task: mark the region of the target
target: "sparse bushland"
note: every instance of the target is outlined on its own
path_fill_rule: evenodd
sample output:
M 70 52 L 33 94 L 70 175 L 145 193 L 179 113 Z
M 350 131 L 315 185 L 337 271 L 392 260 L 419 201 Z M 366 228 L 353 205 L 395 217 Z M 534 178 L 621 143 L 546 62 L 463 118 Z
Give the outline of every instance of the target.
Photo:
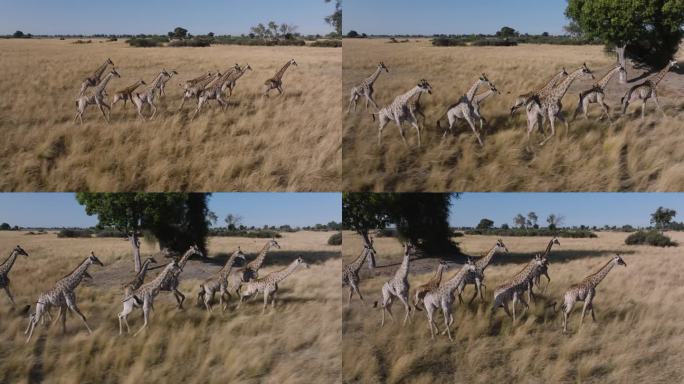
M 55 39 L 2 39 L 0 46 L 0 91 L 14 96 L 0 99 L 0 164 L 0 190 L 9 191 L 211 191 L 250 190 L 273 191 L 339 191 L 341 175 L 341 109 L 339 101 L 341 50 L 332 48 L 211 46 L 206 48 L 151 48 L 142 50 L 131 48 L 122 40 L 100 44 L 77 45 Z M 112 58 L 121 77 L 110 82 L 108 103 L 115 91 L 142 79 L 149 83 L 163 68 L 179 71 L 167 84 L 165 96 L 157 97 L 158 114 L 152 122 L 138 119 L 134 108 L 118 103 L 112 108 L 112 123 L 107 125 L 95 106 L 87 107 L 83 125 L 74 124 L 75 101 L 81 82 L 108 57 Z M 211 101 L 193 121 L 188 118 L 196 103 L 186 103 L 182 112 L 177 112 L 181 99 L 180 83 L 203 73 L 223 70 L 237 62 L 243 65 L 249 63 L 253 70 L 240 78 L 224 112 Z M 288 70 L 284 77 L 284 95 L 262 97 L 263 82 L 294 57 L 300 66 Z
M 561 245 L 553 248 L 550 258 L 549 272 L 551 279 L 548 289 L 514 326 L 502 309 L 491 315 L 492 293 L 496 286 L 519 271 L 537 252 L 543 252 L 550 238 L 540 237 L 502 237 L 511 254 L 495 258 L 485 272 L 486 304 L 454 305 L 453 343 L 443 334 L 431 342 L 425 312 L 415 312 L 412 323 L 402 328 L 403 306 L 394 304 L 393 308 L 396 319 L 379 329 L 381 312 L 355 298 L 350 306 L 346 306 L 348 291 L 340 288 L 339 293 L 344 302 L 342 352 L 343 382 L 430 383 L 494 383 L 527 382 L 580 383 L 671 382 L 673 378 L 684 378 L 684 367 L 678 363 L 684 355 L 684 345 L 682 341 L 684 308 L 679 304 L 684 293 L 680 277 L 684 271 L 680 250 L 676 248 L 629 247 L 623 243 L 627 233 L 598 232 L 598 239 L 560 239 Z M 566 289 L 601 268 L 618 251 L 628 267 L 616 267 L 597 288 L 595 301 L 596 323 L 587 314 L 582 328 L 578 330 L 581 304 L 577 304 L 569 319 L 569 334 L 562 335 L 562 317 L 554 312 L 552 302 L 559 303 Z M 395 238 L 375 239 L 378 261 L 372 277 L 365 265 L 361 272 L 360 289 L 367 303 L 379 299 L 383 283 L 390 279 L 401 259 L 402 248 Z M 439 260 L 427 258 L 411 262 L 409 280 L 413 300 L 414 289 L 432 277 Z M 464 254 L 481 255 L 494 246 L 497 236 L 465 236 L 458 239 Z M 343 258 L 345 264 L 357 257 L 363 244 L 360 236 L 344 231 Z M 444 279 L 452 277 L 461 265 L 450 263 Z M 669 232 L 675 241 L 684 241 L 684 232 Z M 437 312 L 436 322 L 441 331 L 445 328 L 441 312 Z M 467 302 L 472 295 L 473 289 L 470 285 L 463 296 Z
M 427 120 L 422 122 L 422 148 L 418 148 L 415 130 L 408 125 L 404 125 L 409 148 L 405 148 L 393 123 L 384 128 L 382 147 L 377 144 L 378 124 L 361 105 L 357 112 L 345 114 L 343 129 L 343 190 L 348 191 L 579 191 L 679 191 L 684 189 L 684 137 L 680 122 L 684 116 L 680 94 L 684 77 L 672 71 L 658 86 L 658 95 L 667 117 L 657 112 L 653 103 L 649 101 L 645 120 L 641 121 L 636 106 L 631 106 L 626 116 L 620 116 L 620 99 L 634 83 L 620 84 L 615 77 L 607 87 L 606 99 L 615 122 L 598 121 L 599 111 L 594 103 L 589 109 L 590 121 L 580 116 L 573 122 L 571 118 L 577 105 L 579 92 L 591 87 L 592 81 L 576 81 L 563 99 L 563 111 L 569 122 L 569 132 L 560 122 L 556 127 L 556 136 L 543 147 L 538 146 L 543 137 L 536 129 L 532 134 L 532 144 L 528 150 L 526 136 L 527 122 L 523 111 L 511 117 L 510 109 L 518 95 L 538 88 L 563 67 L 573 71 L 585 61 L 598 79 L 614 64 L 616 56 L 606 54 L 601 46 L 520 45 L 516 47 L 433 47 L 428 40 L 395 45 L 385 44 L 383 39 L 344 39 L 343 77 L 344 109 L 346 109 L 350 90 L 374 71 L 378 62 L 383 61 L 391 72 L 382 74 L 375 84 L 374 98 L 380 107 L 390 104 L 395 97 L 408 91 L 421 79 L 427 79 L 432 87 L 432 95 L 425 94 L 419 99 Z M 484 148 L 479 147 L 470 128 L 462 121 L 457 123 L 454 135 L 442 139 L 445 121 L 438 130 L 436 123 L 448 106 L 455 102 L 484 71 L 502 94 L 493 96 L 482 103 L 481 114 L 486 120 L 483 136 Z M 641 70 L 628 68 L 629 80 L 641 75 Z M 547 121 L 545 134 L 551 133 Z
M 531 237 L 540 236 L 551 237 L 555 236 L 563 238 L 594 238 L 598 236 L 590 230 L 572 229 L 567 229 L 563 228 L 559 229 L 539 228 L 538 229 L 532 228 L 519 228 L 503 229 L 498 228 L 494 229 L 476 229 L 466 230 L 464 234 L 471 235 L 506 236 L 517 237 Z

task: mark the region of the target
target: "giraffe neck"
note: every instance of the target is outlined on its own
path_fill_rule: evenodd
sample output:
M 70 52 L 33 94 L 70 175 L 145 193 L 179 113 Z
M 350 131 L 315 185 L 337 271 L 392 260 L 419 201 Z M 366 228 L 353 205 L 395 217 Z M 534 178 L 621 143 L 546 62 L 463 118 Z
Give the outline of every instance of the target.
M 381 73 L 382 69 L 379 65 L 374 72 L 374 73 L 365 80 L 365 84 L 371 86 L 372 86 L 377 79 Z
M 107 60 L 94 72 L 93 77 L 93 78 L 98 79 L 102 76 L 102 74 L 106 69 L 109 63 L 109 61 Z
M 139 273 L 138 274 L 139 277 L 144 280 L 144 276 L 145 277 L 149 267 L 151 260 L 150 259 L 146 259 L 143 264 Z
M 583 68 L 579 68 L 570 74 L 555 88 L 550 97 L 550 101 L 556 102 L 562 99 L 566 93 L 573 81 L 580 76 L 583 72 Z
M 443 276 L 443 272 L 445 268 L 446 267 L 442 264 L 441 263 L 438 267 L 438 268 L 435 275 L 432 280 L 437 284 L 439 284 L 441 281 Z
M 189 258 L 193 253 L 194 255 L 194 250 L 192 249 L 187 250 L 185 253 L 181 258 L 178 263 L 179 269 L 182 270 L 187 262 Z
M 191 84 L 192 85 L 196 84 L 212 76 L 209 72 L 198 77 L 187 81 L 187 83 Z
M 239 251 L 236 251 L 230 256 L 221 270 L 222 271 L 228 270 L 231 269 L 235 262 L 235 260 L 237 257 L 239 253 Z
M 16 250 L 13 250 L 9 257 L 5 260 L 1 266 L 0 264 L 0 275 L 6 275 L 10 271 L 14 264 L 17 257 L 17 253 Z
M 601 78 L 596 84 L 599 89 L 604 90 L 611 78 L 619 71 L 621 67 L 620 66 L 616 66 Z
M 147 284 L 149 286 L 155 289 L 159 288 L 167 279 L 174 269 L 173 262 L 171 262 L 166 266 L 164 270 L 151 281 Z
M 350 264 L 351 269 L 355 272 L 358 273 L 358 272 L 363 264 L 367 256 L 370 251 L 366 248 L 365 247 L 360 256 L 359 254 L 359 256 Z
M 277 283 L 281 281 L 294 272 L 298 265 L 299 265 L 298 260 L 295 260 L 286 268 L 282 270 L 275 272 L 274 273 L 270 275 L 271 279 L 271 282 L 276 283 Z
M 403 258 L 402 263 L 399 268 L 395 274 L 395 278 L 401 279 L 405 279 L 407 277 L 409 268 L 409 262 L 410 254 L 406 253 Z
M 469 271 L 468 265 L 466 263 L 453 277 L 443 284 L 443 287 L 451 294 L 461 283 Z
M 479 78 L 470 88 L 466 94 L 468 101 L 472 101 L 475 94 L 480 85 L 481 81 Z
M 544 253 L 542 258 L 548 258 L 548 257 L 550 254 L 550 252 L 554 243 L 554 239 L 552 239 L 548 244 L 546 249 Z
M 291 61 L 289 61 L 275 74 L 274 79 L 279 80 L 281 80 L 285 72 L 291 64 Z
M 159 87 L 160 84 L 164 76 L 164 74 L 160 72 L 154 80 L 151 85 L 150 89 L 153 90 Z
M 131 85 L 123 90 L 122 93 L 131 93 L 136 90 L 136 89 L 142 85 L 142 80 L 138 80 L 137 82 Z
M 664 69 L 662 69 L 656 76 L 655 75 L 651 81 L 656 87 L 660 81 L 664 78 L 671 68 L 673 64 L 669 63 L 668 64 Z
M 80 283 L 83 277 L 91 263 L 89 256 L 72 272 L 61 280 L 65 282 L 64 288 L 68 290 L 72 290 L 76 288 Z
M 565 72 L 561 71 L 555 75 L 547 82 L 545 86 L 540 89 L 539 93 L 545 92 L 554 87 L 560 80 L 566 76 Z
M 105 88 L 110 80 L 112 79 L 114 75 L 111 73 L 109 73 L 100 83 L 95 89 L 95 93 L 98 94 L 102 92 Z
M 479 269 L 484 270 L 489 265 L 495 254 L 497 249 L 497 246 L 493 246 L 490 250 L 485 257 L 478 259 L 475 263 L 476 267 Z
M 252 269 L 256 270 L 260 269 L 271 246 L 271 242 L 267 242 L 263 247 L 259 254 L 248 266 Z
M 495 93 L 493 90 L 489 89 L 488 91 L 482 93 L 475 96 L 473 100 L 474 105 L 475 104 L 478 104 L 485 100 L 486 99 L 491 96 Z
M 412 89 L 398 98 L 398 102 L 403 105 L 406 105 L 409 99 L 410 99 L 417 94 L 421 92 L 421 87 L 417 86 Z
M 611 259 L 607 264 L 602 267 L 599 271 L 592 275 L 588 278 L 588 281 L 592 287 L 596 287 L 606 276 L 615 265 L 616 263 L 615 261 Z

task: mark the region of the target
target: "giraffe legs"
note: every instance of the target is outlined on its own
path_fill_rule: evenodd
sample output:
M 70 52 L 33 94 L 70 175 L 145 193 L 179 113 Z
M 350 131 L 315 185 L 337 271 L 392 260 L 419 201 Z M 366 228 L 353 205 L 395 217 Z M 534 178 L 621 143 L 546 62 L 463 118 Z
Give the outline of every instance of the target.
M 92 330 L 90 328 L 87 323 L 86 318 L 81 312 L 77 306 L 73 294 L 69 294 L 71 295 L 66 295 L 65 300 L 66 298 L 66 304 L 69 310 L 70 310 L 78 315 L 86 328 L 88 330 L 89 334 L 92 334 Z M 65 322 L 66 318 L 66 312 L 65 310 L 64 315 L 63 322 Z M 61 306 L 60 309 L 62 308 Z
M 12 304 L 12 306 L 14 306 L 16 305 L 12 295 L 10 291 L 9 286 L 5 286 L 4 289 L 9 299 Z
M 646 104 L 646 100 L 645 98 L 642 102 L 641 121 L 642 120 L 644 120 L 645 116 Z
M 658 110 L 662 113 L 663 117 L 667 117 L 667 116 L 661 106 L 658 99 L 657 94 L 655 89 L 653 89 L 652 93 L 652 97 L 656 106 Z
M 379 119 L 378 138 L 378 144 L 380 147 L 381 143 L 382 137 L 382 132 L 385 127 L 389 122 L 389 119 L 385 116 L 380 116 Z
M 129 325 L 127 321 L 127 316 L 133 311 L 134 305 L 134 299 L 129 299 L 123 303 L 123 311 L 118 314 L 119 326 L 119 336 L 123 333 L 122 327 L 122 323 L 126 325 L 127 333 L 130 333 L 130 329 Z
M 145 297 L 144 301 L 143 302 L 143 308 L 142 306 L 143 311 L 144 323 L 141 327 L 134 335 L 135 336 L 137 335 L 147 327 L 149 317 L 149 313 L 152 305 L 151 304 L 148 297 Z
M 603 110 L 604 113 L 610 122 L 612 123 L 612 119 L 610 115 L 610 108 L 605 101 L 603 93 L 600 93 L 597 97 L 597 101 L 601 106 Z
M 397 126 L 398 129 L 403 142 L 406 148 L 408 148 L 408 145 L 405 138 L 404 132 L 402 127 L 400 118 L 395 114 L 394 115 L 394 121 Z
M 430 329 L 431 335 L 431 339 L 434 339 L 434 333 L 435 329 L 438 333 L 439 331 L 435 322 L 433 318 L 434 312 L 436 308 L 432 304 L 426 305 L 426 313 L 428 320 L 428 325 Z
M 592 304 L 593 296 L 594 296 L 593 292 L 589 292 L 586 297 L 584 301 L 584 305 L 583 306 L 579 326 L 581 327 L 582 326 L 584 317 L 585 317 L 586 311 L 591 305 Z
M 450 330 L 450 325 L 453 321 L 453 318 L 450 312 L 449 306 L 444 303 L 442 303 L 442 310 L 444 318 L 445 324 L 445 330 L 448 335 L 450 341 L 454 341 L 453 340 Z
M 474 133 L 477 140 L 481 147 L 483 147 L 484 146 L 479 134 L 474 124 L 470 115 L 469 114 L 465 114 L 464 118 L 471 128 Z
M 416 120 L 414 116 L 413 120 L 414 120 L 411 124 L 415 129 L 417 133 L 418 139 L 418 143 L 419 149 L 421 146 L 421 134 L 419 125 L 418 125 Z
M 564 314 L 563 323 L 563 333 L 567 333 L 567 323 L 569 316 L 573 309 L 575 302 L 575 300 L 567 300 L 566 298 L 564 305 L 565 309 L 564 307 L 563 316 Z
M 155 116 L 157 111 L 157 107 L 156 106 L 151 99 L 148 99 L 148 102 L 152 110 L 152 113 L 150 117 L 149 116 L 149 120 L 152 120 Z
M 182 306 L 185 299 L 185 295 L 180 292 L 177 288 L 174 288 L 173 291 L 174 296 L 177 302 L 177 308 L 179 309 L 183 309 L 183 307 Z
M 542 146 L 549 140 L 553 137 L 555 136 L 555 120 L 557 116 L 556 115 L 551 109 L 548 109 L 548 115 L 551 128 L 551 132 L 549 136 L 544 139 L 539 145 Z
M 405 317 L 402 325 L 404 326 L 408 322 L 406 321 L 410 322 L 410 306 L 408 303 L 408 296 L 407 294 L 405 295 L 399 295 L 398 297 L 399 299 L 405 307 Z

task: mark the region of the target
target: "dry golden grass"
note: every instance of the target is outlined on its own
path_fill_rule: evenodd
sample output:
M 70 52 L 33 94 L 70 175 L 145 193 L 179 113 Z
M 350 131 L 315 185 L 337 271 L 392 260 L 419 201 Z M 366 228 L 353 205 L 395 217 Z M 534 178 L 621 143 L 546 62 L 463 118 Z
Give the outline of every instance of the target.
M 445 336 L 439 336 L 431 343 L 425 312 L 416 312 L 412 324 L 402 329 L 400 320 L 379 329 L 381 313 L 356 299 L 343 310 L 343 382 L 482 383 L 639 383 L 668 383 L 680 380 L 684 375 L 680 362 L 684 357 L 683 288 L 681 281 L 684 275 L 679 248 L 660 248 L 624 245 L 625 233 L 601 233 L 597 239 L 560 239 L 561 245 L 552 251 L 549 273 L 552 280 L 546 295 L 514 326 L 502 310 L 490 315 L 493 289 L 506 278 L 515 274 L 534 253 L 543 251 L 549 238 L 502 238 L 512 254 L 488 268 L 485 281 L 487 285 L 486 304 L 467 307 L 456 304 L 454 310 L 454 343 Z M 597 288 L 595 303 L 597 322 L 593 324 L 589 315 L 578 331 L 580 308 L 577 304 L 569 322 L 570 334 L 562 335 L 562 316 L 556 316 L 551 308 L 543 309 L 545 303 L 559 300 L 567 287 L 599 269 L 617 251 L 621 251 L 628 267 L 615 267 Z M 362 278 L 360 287 L 368 303 L 379 298 L 382 284 L 397 270 L 393 267 L 379 268 L 380 276 Z M 399 263 L 402 251 L 400 244 L 389 238 L 378 238 L 375 242 L 380 265 Z M 496 241 L 496 237 L 466 236 L 460 239 L 464 253 L 476 255 L 486 252 Z M 428 280 L 437 264 L 437 259 L 416 261 L 409 279 L 413 288 Z M 345 232 L 343 259 L 346 264 L 358 254 L 362 243 L 357 236 Z M 403 306 L 393 305 L 395 317 L 403 318 Z M 668 234 L 681 243 L 684 239 L 684 234 L 678 232 Z M 439 311 L 436 323 L 444 330 L 443 316 Z M 460 265 L 453 265 L 444 278 L 452 276 Z M 472 286 L 466 289 L 466 300 L 471 296 Z M 425 272 L 416 275 L 415 269 Z M 342 295 L 346 303 L 346 289 Z
M 300 254 L 312 265 L 310 269 L 301 268 L 282 282 L 276 310 L 261 317 L 261 299 L 246 303 L 237 313 L 234 300 L 227 312 L 209 314 L 195 306 L 198 284 L 218 269 L 219 265 L 190 260 L 181 276 L 181 291 L 186 294 L 186 310 L 176 311 L 175 301 L 169 293 L 160 293 L 148 329 L 135 338 L 131 336 L 119 337 L 117 314 L 121 309 L 120 284 L 131 277 L 131 256 L 127 242 L 117 239 L 59 239 L 53 234 L 30 236 L 19 233 L 0 232 L 0 248 L 5 255 L 18 242 L 31 256 L 18 260 L 10 275 L 18 310 L 11 310 L 9 302 L 2 291 L 0 302 L 0 382 L 15 383 L 44 381 L 58 383 L 130 383 L 153 382 L 222 383 L 229 382 L 262 383 L 283 383 L 340 382 L 341 304 L 336 284 L 341 266 L 339 247 L 325 245 L 330 232 L 302 232 L 284 235 L 279 241 L 283 249 L 268 254 L 264 273 L 280 269 Z M 39 293 L 49 288 L 58 278 L 67 273 L 91 251 L 102 260 L 106 267 L 90 267 L 93 283 L 84 283 L 77 290 L 78 303 L 95 333 L 90 337 L 76 318 L 69 315 L 66 335 L 62 336 L 60 325 L 46 329 L 38 325 L 31 344 L 25 345 L 24 331 L 27 321 L 19 312 L 21 307 L 34 301 Z M 211 257 L 233 251 L 238 245 L 253 255 L 264 245 L 261 239 L 231 238 L 210 238 Z M 142 324 L 142 313 L 138 309 L 128 318 L 133 332 Z M 143 254 L 154 253 L 153 246 L 143 243 Z
M 363 109 L 346 115 L 343 127 L 343 190 L 406 191 L 527 191 L 678 191 L 684 187 L 684 156 L 680 149 L 684 144 L 680 121 L 684 116 L 681 99 L 682 76 L 670 72 L 659 88 L 659 96 L 669 118 L 656 114 L 654 104 L 649 104 L 646 118 L 642 123 L 636 116 L 636 110 L 631 107 L 632 117 L 621 117 L 612 126 L 606 121 L 570 121 L 569 137 L 561 123 L 556 137 L 543 147 L 536 145 L 543 137 L 535 132 L 531 138 L 534 144 L 528 152 L 526 137 L 527 122 L 523 110 L 511 119 L 508 113 L 516 95 L 538 88 L 563 66 L 572 71 L 585 62 L 600 78 L 616 60 L 597 46 L 522 45 L 515 47 L 433 47 L 427 39 L 399 44 L 387 44 L 385 39 L 346 39 L 344 43 L 343 66 L 343 102 L 346 109 L 350 89 L 372 73 L 378 61 L 384 61 L 391 71 L 381 75 L 375 86 L 375 99 L 381 107 L 389 104 L 396 96 L 409 90 L 423 77 L 433 86 L 433 94 L 421 97 L 427 118 L 423 130 L 423 147 L 418 150 L 415 129 L 404 125 L 410 149 L 405 148 L 393 123 L 384 129 L 382 148 L 377 145 L 377 125 Z M 502 93 L 484 101 L 481 113 L 490 123 L 483 136 L 484 148 L 480 148 L 471 130 L 463 120 L 457 127 L 456 136 L 441 140 L 442 132 L 437 130 L 436 121 L 457 98 L 464 94 L 483 71 Z M 575 81 L 563 101 L 566 116 L 571 116 L 576 106 L 579 92 L 591 86 L 591 81 Z M 629 85 L 621 85 L 614 78 L 609 85 L 607 102 L 617 115 L 620 99 Z M 599 112 L 595 103 L 590 109 L 590 116 L 597 119 Z M 639 72 L 631 69 L 627 78 L 636 78 Z
M 342 50 L 333 48 L 212 46 L 208 48 L 132 48 L 122 41 L 74 45 L 70 40 L 4 40 L 0 41 L 0 91 L 4 96 L 0 102 L 1 157 L 0 190 L 47 191 L 141 191 L 190 190 L 194 191 L 265 190 L 331 191 L 339 189 L 341 169 L 341 108 L 339 104 Z M 97 107 L 90 105 L 84 116 L 84 126 L 73 123 L 76 96 L 82 81 L 108 57 L 112 59 L 121 75 L 108 86 L 110 103 L 113 92 L 142 78 L 149 84 L 162 68 L 180 72 L 167 85 L 167 96 L 158 100 L 158 116 L 152 121 L 138 121 L 133 107 L 123 111 L 121 102 L 115 106 L 110 126 L 105 123 Z M 249 63 L 253 69 L 241 78 L 227 110 L 222 112 L 214 101 L 193 122 L 189 121 L 189 113 L 194 106 L 186 104 L 182 113 L 174 113 L 180 104 L 181 88 L 176 84 L 209 71 L 223 70 L 236 63 Z M 299 66 L 288 70 L 284 77 L 285 94 L 281 97 L 262 98 L 263 82 L 270 77 L 290 58 L 295 58 Z

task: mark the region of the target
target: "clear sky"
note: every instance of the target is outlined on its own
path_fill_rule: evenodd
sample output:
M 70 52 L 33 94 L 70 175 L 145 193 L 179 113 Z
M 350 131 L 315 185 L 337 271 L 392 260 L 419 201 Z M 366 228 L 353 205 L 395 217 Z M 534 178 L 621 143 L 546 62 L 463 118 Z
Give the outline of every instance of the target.
M 41 34 L 165 34 L 178 26 L 186 28 L 193 34 L 205 34 L 209 32 L 237 35 L 249 32 L 249 28 L 261 22 L 265 24 L 271 20 L 277 22 L 297 25 L 301 34 L 327 34 L 333 30 L 323 19 L 334 11 L 334 4 L 318 0 L 194 0 L 190 1 L 168 0 L 127 0 L 105 1 L 67 0 L 52 1 L 46 0 L 0 0 L 0 34 L 10 34 L 19 29 L 25 33 Z
M 546 227 L 546 217 L 552 213 L 564 216 L 564 226 L 586 225 L 591 226 L 616 225 L 649 226 L 650 215 L 660 206 L 675 209 L 678 213 L 676 221 L 684 221 L 684 193 L 462 193 L 459 199 L 454 199 L 450 216 L 450 225 L 458 227 L 475 227 L 482 218 L 490 218 L 498 228 L 503 222 L 513 226 L 513 219 L 519 212 L 524 215 L 533 210 L 539 218 L 539 224 Z
M 218 226 L 226 225 L 223 220 L 228 213 L 236 214 L 243 217 L 243 224 L 247 226 L 280 225 L 306 226 L 320 223 L 325 224 L 331 221 L 341 222 L 341 194 L 337 193 L 213 193 L 209 201 L 209 207 L 219 218 Z M 0 193 L 0 222 L 5 222 L 22 227 L 89 227 L 97 224 L 97 216 L 87 216 L 83 206 L 79 205 L 73 193 Z
M 424 0 L 417 1 L 400 0 L 344 0 L 343 5 L 343 34 L 353 29 L 360 33 L 375 34 L 420 34 L 424 35 L 441 34 L 468 34 L 475 33 L 492 34 L 504 26 L 509 26 L 523 33 L 539 34 L 546 31 L 552 34 L 562 34 L 564 25 L 568 23 L 563 13 L 567 4 L 565 0 Z

